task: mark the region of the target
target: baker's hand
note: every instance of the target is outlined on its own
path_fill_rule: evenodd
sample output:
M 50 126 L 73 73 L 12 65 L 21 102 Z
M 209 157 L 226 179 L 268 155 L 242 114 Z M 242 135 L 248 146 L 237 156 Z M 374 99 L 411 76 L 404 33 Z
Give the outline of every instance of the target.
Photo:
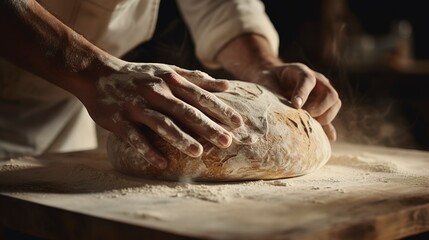
M 337 92 L 324 75 L 311 69 L 305 65 L 300 63 L 293 63 L 287 64 L 285 63 L 272 66 L 265 71 L 261 71 L 259 82 L 267 87 L 291 100 L 294 107 L 304 109 L 321 124 L 326 134 L 331 141 L 335 141 L 336 137 L 336 131 L 334 127 L 331 123 L 341 108 L 341 101 Z
M 203 151 L 202 145 L 189 134 L 184 128 L 204 138 L 218 147 L 225 148 L 232 143 L 232 134 L 210 118 L 213 118 L 232 129 L 243 125 L 243 120 L 238 113 L 215 96 L 209 91 L 224 91 L 228 89 L 228 82 L 224 80 L 215 80 L 204 72 L 186 70 L 175 66 L 163 64 L 139 64 L 126 62 L 119 70 L 100 78 L 97 82 L 94 94 L 87 95 L 82 100 L 91 116 L 99 125 L 127 141 L 132 146 L 136 148 L 142 155 L 144 159 L 159 168 L 165 168 L 167 164 L 166 160 L 158 150 L 153 147 L 138 127 L 144 125 L 152 130 L 162 138 L 182 152 L 193 157 L 199 157 Z

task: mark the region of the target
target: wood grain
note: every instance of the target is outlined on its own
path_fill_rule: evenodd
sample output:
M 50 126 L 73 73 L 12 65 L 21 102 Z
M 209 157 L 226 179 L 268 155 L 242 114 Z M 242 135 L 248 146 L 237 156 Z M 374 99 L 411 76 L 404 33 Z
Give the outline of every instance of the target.
M 115 172 L 109 164 L 104 153 L 97 151 L 42 156 L 34 160 L 36 164 L 30 168 L 1 168 L 0 175 L 0 224 L 40 237 L 70 239 L 119 239 L 134 239 L 142 237 L 153 239 L 344 239 L 398 239 L 429 230 L 429 177 L 426 173 L 429 168 L 429 152 L 341 144 L 334 147 L 334 154 L 347 154 L 351 156 L 361 156 L 364 152 L 377 159 L 384 159 L 394 164 L 403 163 L 420 174 L 410 175 L 400 171 L 374 172 L 363 170 L 361 165 L 350 165 L 332 160 L 319 171 L 307 176 L 276 181 L 240 182 L 224 184 L 202 183 L 182 183 L 153 181 L 134 178 Z M 90 170 L 98 177 L 71 176 L 70 172 Z M 8 162 L 0 162 L 0 167 L 5 166 Z

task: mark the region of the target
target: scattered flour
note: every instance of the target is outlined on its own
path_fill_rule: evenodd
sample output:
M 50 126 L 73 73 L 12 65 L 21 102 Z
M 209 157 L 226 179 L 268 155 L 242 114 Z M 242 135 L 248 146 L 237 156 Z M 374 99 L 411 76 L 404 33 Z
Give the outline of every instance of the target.
M 387 160 L 380 160 L 373 157 L 364 155 L 360 156 L 352 155 L 335 155 L 331 157 L 330 162 L 331 165 L 336 165 L 340 164 L 340 165 L 354 169 L 358 169 L 362 170 L 366 172 L 374 172 L 395 173 L 399 173 L 400 171 L 397 165 Z
M 296 239 L 311 239 L 323 232 L 334 227 L 359 223 L 364 219 L 370 220 L 386 214 L 390 217 L 394 208 L 402 215 L 405 210 L 415 211 L 415 207 L 426 205 L 429 188 L 429 152 L 387 151 L 378 148 L 372 151 L 362 147 L 344 148 L 334 147 L 330 161 L 317 171 L 300 177 L 272 180 L 247 181 L 222 183 L 192 182 L 190 178 L 186 178 L 179 182 L 150 180 L 132 177 L 119 173 L 113 169 L 104 152 L 96 153 L 89 152 L 52 155 L 41 158 L 23 158 L 0 162 L 0 193 L 57 208 L 140 226 L 171 232 L 193 237 L 212 236 L 216 239 L 272 239 L 275 233 L 281 233 L 280 238 L 285 237 L 284 233 L 291 234 Z M 306 237 L 309 232 L 313 234 L 312 238 Z
M 233 143 L 226 149 L 216 147 L 204 141 L 201 141 L 205 151 L 200 157 L 190 157 L 179 152 L 169 144 L 153 139 L 153 145 L 157 148 L 162 150 L 170 162 L 167 168 L 162 170 L 153 169 L 137 152 L 121 139 L 110 135 L 107 142 L 108 156 L 114 167 L 120 171 L 135 176 L 156 179 L 179 179 L 184 176 L 198 180 L 223 181 L 258 179 L 274 179 L 308 174 L 322 167 L 328 160 L 331 153 L 331 146 L 320 124 L 305 111 L 292 108 L 289 103 L 285 104 L 286 100 L 277 96 L 259 85 L 237 81 L 230 81 L 230 87 L 228 91 L 215 93 L 216 96 L 235 109 L 242 115 L 245 125 L 231 130 L 233 137 Z M 187 141 L 179 141 L 182 146 Z
M 13 171 L 21 170 L 24 169 L 29 168 L 40 165 L 41 164 L 37 164 L 37 160 L 31 157 L 17 157 L 19 158 L 14 158 L 6 160 L 0 161 L 0 172 Z
M 120 173 L 113 169 L 103 154 L 90 160 L 62 161 L 42 161 L 36 158 L 26 157 L 4 161 L 0 161 L 0 192 L 33 191 L 51 193 L 93 193 L 99 198 L 124 198 L 140 196 L 145 197 L 204 201 L 211 203 L 220 203 L 240 201 L 255 202 L 285 201 L 285 199 L 295 199 L 308 204 L 325 204 L 329 198 L 335 198 L 335 194 L 350 194 L 368 186 L 378 186 L 382 188 L 387 185 L 398 186 L 415 186 L 429 188 L 429 176 L 428 169 L 429 161 L 406 161 L 400 156 L 395 157 L 364 152 L 357 154 L 334 153 L 330 160 L 324 167 L 313 173 L 304 176 L 284 179 L 218 183 L 192 182 L 189 178 L 181 182 L 149 180 L 131 177 Z M 141 217 L 152 218 L 158 217 L 141 213 Z

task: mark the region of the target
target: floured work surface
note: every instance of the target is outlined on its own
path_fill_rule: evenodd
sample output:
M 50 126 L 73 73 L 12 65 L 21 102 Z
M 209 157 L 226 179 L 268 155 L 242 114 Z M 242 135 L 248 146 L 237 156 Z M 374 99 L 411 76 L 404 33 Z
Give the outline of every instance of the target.
M 104 152 L 90 151 L 86 152 L 51 155 L 35 158 L 22 158 L 0 162 L 0 223 L 9 227 L 48 237 L 79 238 L 100 236 L 104 238 L 146 236 L 170 239 L 175 238 L 246 239 L 346 239 L 354 238 L 365 239 L 398 238 L 429 230 L 429 152 L 393 149 L 346 144 L 334 144 L 332 157 L 326 165 L 316 172 L 305 176 L 280 180 L 214 184 L 204 183 L 191 183 L 185 179 L 180 183 L 143 180 L 126 176 L 112 170 Z

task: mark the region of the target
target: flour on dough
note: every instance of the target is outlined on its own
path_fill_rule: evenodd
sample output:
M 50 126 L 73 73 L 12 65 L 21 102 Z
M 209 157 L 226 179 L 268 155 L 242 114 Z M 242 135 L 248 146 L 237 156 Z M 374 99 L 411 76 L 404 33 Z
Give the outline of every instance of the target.
M 329 159 L 331 152 L 331 147 L 329 141 L 319 123 L 315 120 L 304 110 L 298 110 L 291 107 L 288 101 L 279 97 L 260 85 L 239 81 L 230 81 L 230 90 L 213 94 L 235 109 L 242 115 L 244 122 L 242 127 L 231 130 L 233 134 L 233 142 L 229 148 L 221 149 L 202 139 L 195 136 L 205 149 L 201 157 L 193 158 L 182 153 L 151 132 L 147 134 L 153 143 L 169 159 L 169 165 L 167 169 L 161 170 L 154 168 L 147 162 L 129 145 L 113 135 L 109 137 L 107 148 L 109 158 L 115 168 L 124 173 L 149 178 L 176 180 L 184 178 L 190 178 L 196 180 L 223 181 L 259 179 L 273 179 L 297 176 L 310 173 L 324 165 Z

